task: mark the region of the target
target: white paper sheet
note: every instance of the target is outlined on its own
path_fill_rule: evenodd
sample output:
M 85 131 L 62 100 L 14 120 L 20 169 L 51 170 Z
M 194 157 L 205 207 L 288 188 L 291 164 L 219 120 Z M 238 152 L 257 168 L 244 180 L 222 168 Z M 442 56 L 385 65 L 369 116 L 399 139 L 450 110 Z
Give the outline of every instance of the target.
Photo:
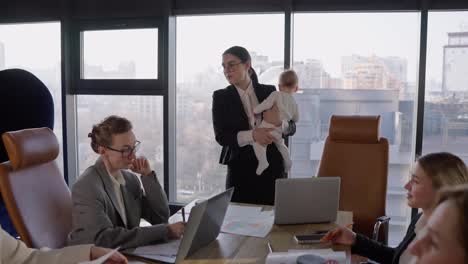
M 249 217 L 253 215 L 255 215 L 261 212 L 262 208 L 261 207 L 251 206 L 245 206 L 231 205 L 231 203 L 228 207 L 226 214 L 225 219 L 232 217 L 242 217 L 244 216 Z
M 221 229 L 221 232 L 227 233 L 236 234 L 247 236 L 262 237 L 266 237 L 270 231 L 273 225 L 274 220 L 273 211 L 261 211 L 261 207 L 241 206 L 233 205 L 229 205 L 228 210 Z
M 111 251 L 97 259 L 90 261 L 79 262 L 79 264 L 101 264 L 105 262 L 105 261 L 109 259 L 109 257 L 113 255 L 113 254 L 119 250 L 119 247 Z

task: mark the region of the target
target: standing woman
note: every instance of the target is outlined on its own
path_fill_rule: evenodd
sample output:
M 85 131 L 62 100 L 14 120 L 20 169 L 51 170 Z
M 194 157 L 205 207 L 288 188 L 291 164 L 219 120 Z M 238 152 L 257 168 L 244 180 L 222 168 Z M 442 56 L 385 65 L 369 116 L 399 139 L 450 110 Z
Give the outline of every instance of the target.
M 275 145 L 271 144 L 274 139 L 270 133 L 271 128 L 257 128 L 262 119 L 261 115 L 254 115 L 253 108 L 263 101 L 271 93 L 276 90 L 275 86 L 260 84 L 256 74 L 251 65 L 251 56 L 245 48 L 238 46 L 233 46 L 224 52 L 222 58 L 222 64 L 225 76 L 230 85 L 213 93 L 213 102 L 212 107 L 213 123 L 216 141 L 223 147 L 220 157 L 220 163 L 228 166 L 227 171 L 226 188 L 235 187 L 232 201 L 237 202 L 272 205 L 274 201 L 275 179 L 287 177 L 284 170 L 282 157 Z M 267 159 L 270 165 L 261 175 L 255 175 L 258 162 L 251 145 L 254 141 L 267 146 Z M 278 126 L 283 126 L 286 136 L 295 133 L 295 123 L 282 124 L 279 118 L 277 106 L 263 113 L 263 119 Z

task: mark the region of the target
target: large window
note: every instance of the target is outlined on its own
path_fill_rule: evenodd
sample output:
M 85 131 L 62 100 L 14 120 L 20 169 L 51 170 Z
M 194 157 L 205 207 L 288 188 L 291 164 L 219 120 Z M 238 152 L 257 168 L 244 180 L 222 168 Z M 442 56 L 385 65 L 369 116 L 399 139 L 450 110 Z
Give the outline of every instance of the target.
M 156 173 L 162 186 L 163 184 L 164 175 L 163 156 L 163 101 L 161 96 L 107 96 L 85 95 L 79 95 L 77 98 L 77 130 L 79 162 L 78 167 L 80 174 L 88 167 L 94 164 L 98 156 L 92 149 L 90 145 L 90 139 L 87 134 L 91 132 L 93 125 L 98 123 L 106 117 L 110 115 L 118 115 L 127 118 L 132 122 L 133 130 L 137 138 L 142 144 L 136 156 L 145 156 L 149 161 L 152 168 Z
M 100 30 L 88 31 L 83 32 L 83 77 L 86 79 L 158 79 L 158 53 L 158 28 L 151 28 L 149 29 Z
M 176 78 L 177 136 L 176 157 L 177 167 L 177 200 L 182 202 L 189 201 L 195 197 L 205 197 L 225 189 L 226 167 L 218 164 L 221 148 L 214 139 L 211 111 L 212 95 L 213 91 L 226 87 L 228 84 L 224 77 L 221 65 L 223 51 L 231 46 L 238 45 L 245 47 L 251 52 L 253 66 L 257 72 L 261 83 L 276 84 L 278 76 L 284 66 L 284 14 L 263 14 L 261 15 L 235 15 L 188 17 L 177 17 L 177 42 L 177 65 Z
M 163 24 L 158 19 L 130 19 L 129 20 L 87 21 L 76 21 L 76 25 L 72 27 L 72 37 L 71 53 L 72 59 L 77 59 L 81 64 L 72 64 L 72 92 L 77 94 L 76 107 L 77 125 L 78 177 L 84 170 L 95 162 L 98 156 L 91 148 L 88 134 L 91 130 L 93 125 L 99 123 L 107 116 L 114 115 L 125 117 L 131 121 L 136 138 L 141 144 L 137 156 L 144 156 L 148 159 L 160 182 L 164 187 L 164 90 L 162 78 L 164 71 L 162 66 L 160 41 L 163 29 L 158 28 Z
M 430 12 L 428 18 L 428 38 L 426 80 L 424 122 L 423 153 L 446 151 L 459 155 L 464 161 L 468 162 L 468 50 L 468 11 L 463 12 Z
M 292 177 L 309 177 L 317 172 L 325 140 L 328 134 L 330 116 L 334 114 L 349 115 L 381 115 L 381 135 L 389 140 L 390 148 L 387 201 L 387 215 L 391 216 L 390 244 L 395 245 L 403 237 L 411 213 L 406 203 L 406 193 L 403 187 L 414 159 L 414 145 L 413 134 L 415 127 L 414 105 L 417 94 L 416 85 L 420 18 L 418 13 L 312 13 L 294 15 L 293 67 L 299 74 L 301 93 L 296 94 L 300 112 L 300 120 L 297 125 L 297 134 L 291 138 L 290 149 L 293 161 Z
M 54 131 L 61 147 L 63 142 L 62 127 L 62 102 L 61 79 L 61 44 L 60 23 L 56 22 L 50 22 L 46 23 L 10 24 L 0 25 L 0 70 L 15 68 L 23 69 L 32 73 L 42 81 L 49 90 L 53 98 L 54 104 Z M 58 166 L 63 173 L 63 149 L 61 148 L 58 159 Z

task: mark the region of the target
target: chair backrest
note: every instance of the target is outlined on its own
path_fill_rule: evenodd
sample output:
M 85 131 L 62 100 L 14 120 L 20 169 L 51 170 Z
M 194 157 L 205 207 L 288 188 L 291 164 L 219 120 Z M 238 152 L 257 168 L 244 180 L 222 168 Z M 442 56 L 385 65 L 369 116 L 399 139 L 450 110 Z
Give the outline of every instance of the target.
M 37 127 L 48 127 L 53 130 L 54 120 L 54 107 L 52 97 L 47 87 L 36 77 L 31 73 L 27 71 L 19 69 L 9 69 L 0 71 L 0 113 L 15 113 L 13 114 L 3 114 L 1 119 L 0 132 L 0 136 L 5 132 Z M 10 220 L 5 208 L 3 200 L 0 198 L 0 223 L 3 229 L 13 236 L 18 235 Z M 0 141 L 0 163 L 8 160 L 8 156 L 1 140 Z
M 352 211 L 354 220 L 354 230 L 367 235 L 371 238 L 374 225 L 378 217 L 386 215 L 385 214 L 389 151 L 389 145 L 387 139 L 383 138 L 379 138 L 379 128 L 380 116 L 331 116 L 329 134 L 326 140 L 318 173 L 318 176 L 341 176 L 340 202 L 340 210 Z
M 28 246 L 38 248 L 44 247 L 59 248 L 65 245 L 67 236 L 71 229 L 71 212 L 72 204 L 70 191 L 55 161 L 59 152 L 59 144 L 53 132 L 48 128 L 35 128 L 11 132 L 6 132 L 2 136 L 10 161 L 0 164 L 0 191 L 11 219 L 20 237 Z
M 36 77 L 31 73 L 27 71 L 19 69 L 10 69 L 0 71 L 0 113 L 15 113 L 10 115 L 6 114 L 2 115 L 0 130 L 0 135 L 8 131 L 14 131 L 28 128 L 47 127 L 53 130 L 54 122 L 54 106 L 52 97 L 47 87 Z M 0 141 L 0 162 L 8 161 L 8 157 L 3 145 Z

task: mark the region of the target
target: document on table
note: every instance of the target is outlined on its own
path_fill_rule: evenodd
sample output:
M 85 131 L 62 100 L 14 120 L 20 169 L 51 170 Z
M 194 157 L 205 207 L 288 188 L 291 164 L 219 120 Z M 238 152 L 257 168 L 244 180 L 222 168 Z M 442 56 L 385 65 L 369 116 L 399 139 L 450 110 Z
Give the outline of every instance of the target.
M 97 259 L 90 261 L 79 262 L 79 264 L 101 264 L 103 263 L 110 258 L 113 254 L 119 250 L 119 247 L 115 249 L 102 256 Z
M 226 219 L 230 217 L 236 217 L 249 216 L 254 215 L 261 212 L 262 210 L 262 208 L 257 206 L 242 206 L 234 205 L 230 204 L 228 207 L 225 218 Z
M 290 250 L 287 252 L 276 252 L 268 254 L 266 260 L 266 264 L 294 264 L 298 263 L 311 264 L 322 264 L 326 260 L 334 260 L 341 264 L 347 264 L 346 251 L 334 251 L 330 249 L 310 249 L 308 250 Z
M 260 211 L 263 209 L 260 207 L 229 205 L 229 206 L 220 232 L 236 234 L 247 236 L 262 237 L 266 237 L 270 231 L 273 225 L 274 219 L 273 211 Z

